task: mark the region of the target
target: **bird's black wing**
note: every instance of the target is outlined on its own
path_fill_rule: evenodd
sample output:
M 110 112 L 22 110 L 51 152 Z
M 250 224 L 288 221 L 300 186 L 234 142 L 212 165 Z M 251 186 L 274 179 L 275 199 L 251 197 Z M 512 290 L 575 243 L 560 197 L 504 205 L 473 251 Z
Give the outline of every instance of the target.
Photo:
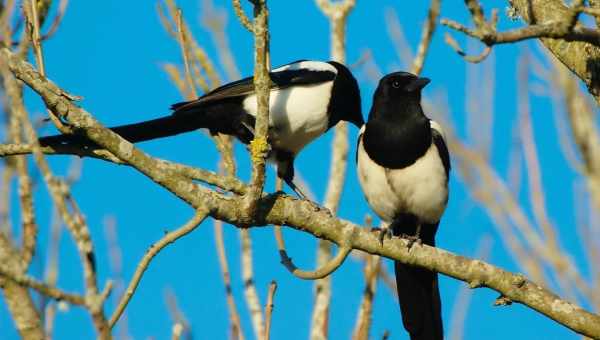
M 357 139 L 356 150 L 355 159 L 355 163 L 358 164 L 358 154 L 361 141 L 362 140 L 363 134 L 362 129 Z
M 437 149 L 445 170 L 447 178 L 448 178 L 451 167 L 449 152 L 446 144 L 444 139 L 442 135 L 439 131 L 434 128 L 431 128 L 433 141 Z
M 287 69 L 269 73 L 271 79 L 270 86 L 270 90 L 283 89 L 293 86 L 304 85 L 314 85 L 335 79 L 336 73 L 332 71 L 324 70 L 298 69 Z M 253 77 L 248 77 L 227 84 L 215 89 L 196 100 L 174 104 L 171 108 L 176 111 L 191 106 L 196 106 L 231 98 L 241 97 L 255 93 L 253 81 Z

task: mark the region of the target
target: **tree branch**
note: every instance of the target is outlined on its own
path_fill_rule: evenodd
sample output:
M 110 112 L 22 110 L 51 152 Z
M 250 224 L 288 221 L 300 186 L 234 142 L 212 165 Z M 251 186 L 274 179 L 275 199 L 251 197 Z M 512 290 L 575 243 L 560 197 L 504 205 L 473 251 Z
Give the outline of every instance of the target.
M 201 224 L 208 214 L 205 210 L 198 210 L 193 218 L 177 230 L 168 233 L 157 242 L 151 246 L 139 263 L 135 272 L 126 290 L 120 300 L 117 307 L 110 318 L 109 327 L 112 329 L 119 319 L 134 293 L 142 277 L 152 260 L 160 251 L 173 242 L 195 230 L 198 225 Z

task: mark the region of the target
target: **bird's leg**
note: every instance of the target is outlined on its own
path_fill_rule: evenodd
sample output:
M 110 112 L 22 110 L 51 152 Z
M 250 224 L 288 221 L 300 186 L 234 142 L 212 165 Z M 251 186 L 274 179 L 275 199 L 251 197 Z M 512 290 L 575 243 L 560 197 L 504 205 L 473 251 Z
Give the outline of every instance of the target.
M 309 200 L 306 195 L 302 192 L 298 186 L 296 186 L 292 179 L 284 179 L 285 183 L 294 191 L 299 198 L 305 200 Z
M 331 211 L 327 208 L 320 205 L 307 197 L 293 181 L 293 180 L 284 178 L 285 183 L 293 190 L 300 199 L 307 201 L 312 205 L 315 211 L 324 211 L 330 215 L 331 217 L 332 215 Z
M 422 240 L 420 239 L 421 227 L 421 223 L 417 223 L 416 229 L 414 235 L 407 235 L 405 234 L 401 235 L 401 237 L 408 240 L 408 247 L 410 250 L 415 243 L 416 243 L 420 245 L 422 244 Z
M 320 206 L 319 204 L 309 199 L 299 188 L 293 181 L 294 174 L 293 159 L 293 155 L 285 153 L 279 151 L 276 155 L 277 163 L 277 171 L 278 177 L 282 178 L 287 185 L 294 191 L 299 198 L 310 202 L 313 207 L 315 211 L 323 211 L 327 212 L 332 217 L 331 211 L 325 207 Z

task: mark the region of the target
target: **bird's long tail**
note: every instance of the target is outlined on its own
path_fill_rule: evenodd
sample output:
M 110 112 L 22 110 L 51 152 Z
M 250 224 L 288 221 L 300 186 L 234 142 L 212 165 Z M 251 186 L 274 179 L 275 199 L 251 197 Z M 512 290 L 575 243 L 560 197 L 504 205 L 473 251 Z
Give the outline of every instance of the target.
M 183 121 L 175 116 L 169 116 L 138 123 L 124 125 L 110 128 L 111 130 L 130 142 L 135 143 L 160 138 L 174 135 L 195 130 L 199 128 L 190 124 L 186 125 Z M 94 143 L 85 136 L 76 134 L 64 134 L 51 136 L 42 137 L 38 140 L 42 146 L 55 146 L 69 144 L 79 144 L 83 145 L 94 146 Z
M 176 111 L 171 115 L 151 120 L 130 124 L 112 127 L 110 129 L 125 139 L 132 143 L 140 142 L 177 135 L 183 133 L 190 132 L 202 128 L 207 128 L 213 133 L 221 133 L 237 135 L 241 125 L 240 119 L 242 117 L 237 107 L 233 106 L 230 109 L 222 105 L 218 108 L 193 105 L 195 102 L 188 102 L 187 105 L 177 104 L 172 107 Z M 81 134 L 64 134 L 60 135 L 49 136 L 40 138 L 39 141 L 42 146 L 55 146 L 75 144 L 93 148 L 98 147 L 88 138 Z
M 439 290 L 437 273 L 421 268 L 415 267 L 398 262 L 394 262 L 397 290 L 404 328 L 407 330 L 410 335 L 411 340 L 439 340 L 443 339 L 443 328 L 441 310 L 441 302 Z M 433 225 L 422 225 L 421 230 L 420 237 L 423 243 L 431 246 L 435 246 L 434 236 L 437 229 L 437 224 Z M 403 230 L 394 229 L 394 233 L 412 235 L 405 229 L 406 225 L 399 225 Z

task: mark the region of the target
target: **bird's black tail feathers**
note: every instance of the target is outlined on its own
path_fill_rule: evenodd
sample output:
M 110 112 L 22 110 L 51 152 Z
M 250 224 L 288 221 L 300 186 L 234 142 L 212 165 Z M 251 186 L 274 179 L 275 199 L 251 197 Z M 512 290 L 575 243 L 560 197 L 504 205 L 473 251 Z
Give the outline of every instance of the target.
M 247 115 L 239 109 L 239 105 L 220 105 L 216 107 L 196 105 L 192 102 L 185 102 L 172 105 L 174 113 L 168 116 L 142 122 L 112 127 L 110 129 L 132 143 L 140 142 L 177 135 L 203 128 L 209 129 L 212 134 L 221 133 L 237 136 L 243 142 L 250 141 L 252 137 L 244 126 L 243 121 L 248 120 Z M 76 134 L 64 135 L 58 135 L 39 138 L 40 145 L 45 146 L 77 145 L 94 148 L 98 147 L 85 136 Z M 253 119 L 251 122 L 253 127 Z
M 438 274 L 422 268 L 407 265 L 399 262 L 394 262 L 397 290 L 404 328 L 409 332 L 411 340 L 443 340 L 443 329 L 441 309 L 441 302 L 438 284 Z M 395 235 L 405 234 L 413 236 L 416 231 L 416 223 L 406 223 L 414 218 L 397 221 L 392 229 Z M 423 224 L 421 227 L 420 238 L 424 244 L 435 246 L 435 235 L 438 225 Z

